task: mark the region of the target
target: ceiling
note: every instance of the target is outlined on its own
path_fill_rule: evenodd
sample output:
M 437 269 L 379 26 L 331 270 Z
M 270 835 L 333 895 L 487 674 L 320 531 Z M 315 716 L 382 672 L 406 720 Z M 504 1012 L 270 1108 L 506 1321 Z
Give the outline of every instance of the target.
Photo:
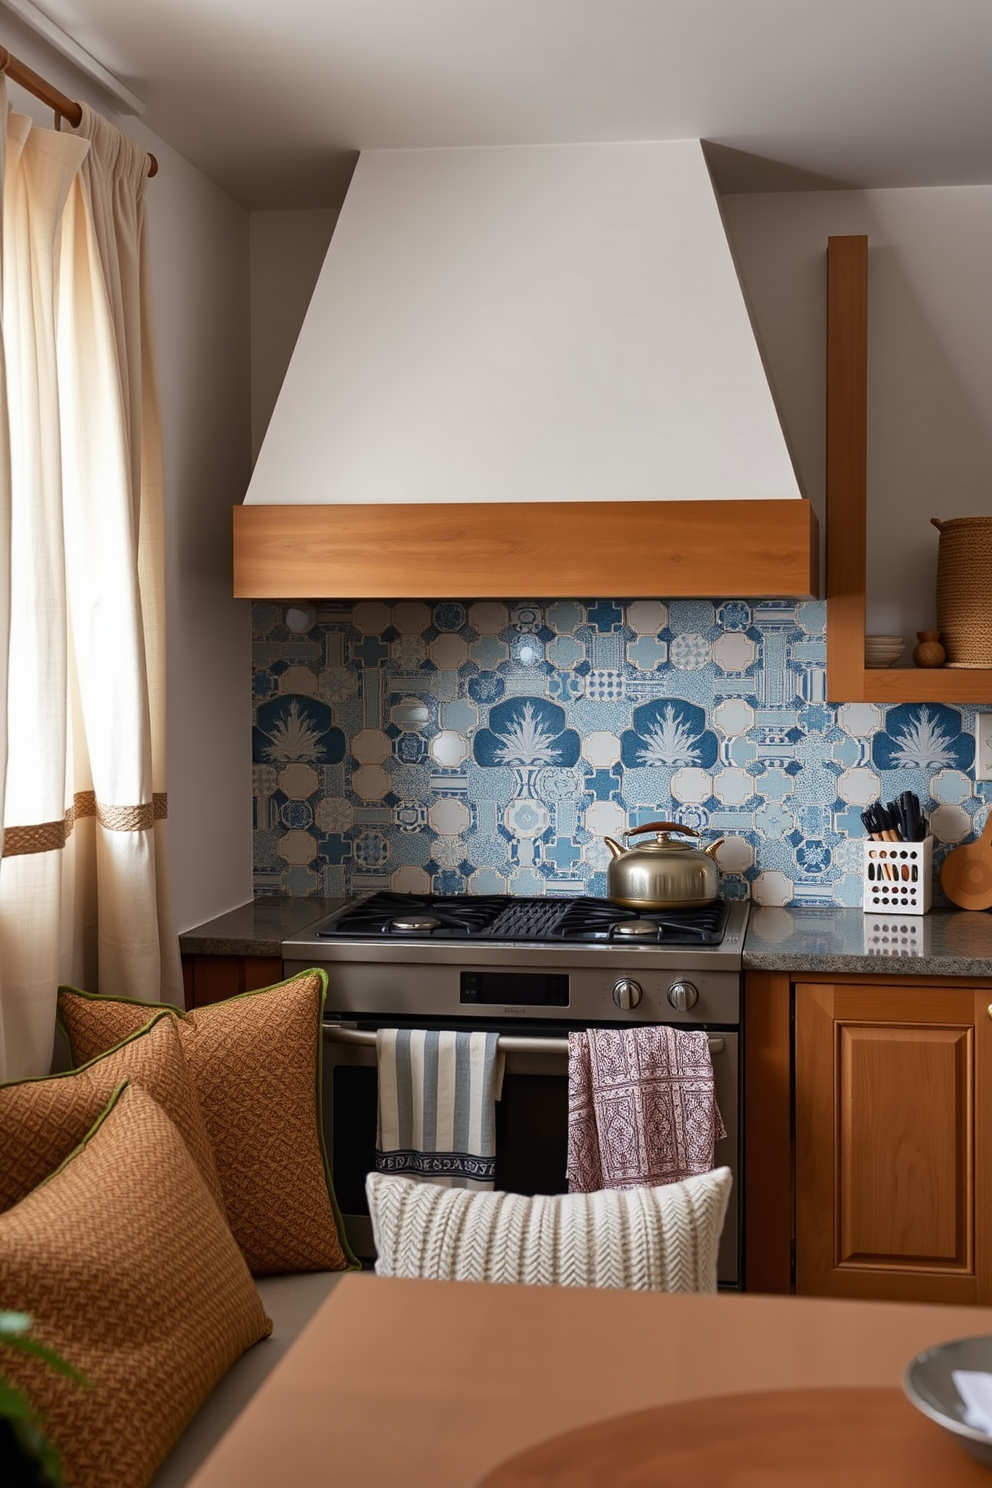
M 706 139 L 717 184 L 726 191 L 992 183 L 992 3 L 988 0 L 41 0 L 40 8 L 144 100 L 146 124 L 250 210 L 334 206 L 341 200 L 358 150 L 365 148 L 695 138 Z

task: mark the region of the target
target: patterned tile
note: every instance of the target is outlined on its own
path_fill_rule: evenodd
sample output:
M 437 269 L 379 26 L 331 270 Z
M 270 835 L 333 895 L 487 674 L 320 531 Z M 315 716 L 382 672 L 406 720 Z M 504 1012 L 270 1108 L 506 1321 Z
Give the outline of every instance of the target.
M 974 780 L 974 709 L 937 704 L 826 703 L 823 602 L 640 599 L 622 601 L 259 603 L 252 605 L 254 870 L 256 893 L 350 894 L 383 887 L 412 892 L 604 893 L 608 854 L 604 839 L 653 819 L 675 819 L 723 842 L 718 851 L 726 894 L 769 904 L 860 904 L 860 812 L 868 802 L 914 789 L 932 816 L 938 865 L 955 844 L 973 838 L 985 819 L 992 789 Z

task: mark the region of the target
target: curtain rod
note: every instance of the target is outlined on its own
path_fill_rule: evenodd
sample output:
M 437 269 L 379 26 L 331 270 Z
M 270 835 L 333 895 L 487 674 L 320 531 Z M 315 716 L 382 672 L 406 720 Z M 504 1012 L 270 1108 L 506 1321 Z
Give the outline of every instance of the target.
M 4 47 L 0 45 L 0 72 L 5 74 L 58 114 L 66 118 L 73 127 L 78 127 L 82 117 L 82 110 L 80 104 L 68 98 L 13 55 Z M 148 177 L 157 175 L 158 165 L 155 155 L 148 153 Z

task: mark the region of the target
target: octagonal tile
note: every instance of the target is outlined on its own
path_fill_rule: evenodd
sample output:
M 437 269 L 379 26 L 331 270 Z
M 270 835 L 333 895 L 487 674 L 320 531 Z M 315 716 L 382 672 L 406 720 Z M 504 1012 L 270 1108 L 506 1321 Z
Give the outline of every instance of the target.
M 381 800 L 389 791 L 391 787 L 390 777 L 387 771 L 377 764 L 361 765 L 353 772 L 351 782 L 353 791 L 362 799 L 368 801 Z
M 737 736 L 745 734 L 755 725 L 755 711 L 747 702 L 737 698 L 731 698 L 720 703 L 713 709 L 713 724 L 727 737 Z
M 470 808 L 462 801 L 456 798 L 445 797 L 434 803 L 429 809 L 427 815 L 428 824 L 436 832 L 443 835 L 456 835 L 464 833 L 471 825 L 472 815 Z
M 737 768 L 728 768 L 717 772 L 713 778 L 712 793 L 723 803 L 729 805 L 740 805 L 755 793 L 755 781 L 745 770 Z
M 880 781 L 878 775 L 871 769 L 859 767 L 845 770 L 838 780 L 837 793 L 840 799 L 853 805 L 864 806 L 878 799 L 880 795 Z
M 317 771 L 310 765 L 297 762 L 288 765 L 279 772 L 278 786 L 290 799 L 301 800 L 306 799 L 317 790 L 319 782 Z
M 498 602 L 480 602 L 469 606 L 468 622 L 480 636 L 497 636 L 509 625 L 509 615 L 506 606 Z
M 389 605 L 379 601 L 364 601 L 356 604 L 352 611 L 352 623 L 363 635 L 380 636 L 389 626 L 392 619 Z
M 671 793 L 674 798 L 686 804 L 700 804 L 713 794 L 713 780 L 708 771 L 695 767 L 687 767 L 676 770 L 671 781 Z
M 428 653 L 435 666 L 444 671 L 457 671 L 467 661 L 469 654 L 469 644 L 457 633 L 449 632 L 441 635 L 429 644 Z
M 752 895 L 756 902 L 764 906 L 783 906 L 789 903 L 793 896 L 794 888 L 793 881 L 777 869 L 760 873 L 752 885 Z
M 628 626 L 638 636 L 655 636 L 669 625 L 669 608 L 662 602 L 651 600 L 649 601 L 636 601 L 627 606 L 626 618 Z
M 621 756 L 621 742 L 615 734 L 607 731 L 595 731 L 590 733 L 582 740 L 581 749 L 582 756 L 595 768 L 607 768 L 619 761 Z
M 278 849 L 280 857 L 289 864 L 302 866 L 311 863 L 317 855 L 317 842 L 310 833 L 300 830 L 292 830 L 285 833 L 279 840 Z
M 431 739 L 429 745 L 430 755 L 441 768 L 454 768 L 464 762 L 470 753 L 470 746 L 464 736 L 452 730 L 442 730 Z
M 389 756 L 392 750 L 391 741 L 383 731 L 378 729 L 362 729 L 353 737 L 351 753 L 363 765 L 380 764 Z
M 757 644 L 748 635 L 737 633 L 724 633 L 712 644 L 712 658 L 725 673 L 738 673 L 746 671 L 755 661 L 757 654 Z

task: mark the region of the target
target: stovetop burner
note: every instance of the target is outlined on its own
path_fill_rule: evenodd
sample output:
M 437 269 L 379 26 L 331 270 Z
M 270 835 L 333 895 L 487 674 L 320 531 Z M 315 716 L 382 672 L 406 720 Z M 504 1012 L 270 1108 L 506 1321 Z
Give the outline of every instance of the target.
M 519 898 L 507 895 L 485 896 L 418 896 L 381 892 L 353 904 L 316 933 L 326 939 L 372 940 L 383 937 L 459 941 L 566 943 L 656 943 L 674 946 L 718 945 L 722 940 L 730 906 L 722 900 L 703 907 L 673 911 L 631 911 L 597 898 Z

